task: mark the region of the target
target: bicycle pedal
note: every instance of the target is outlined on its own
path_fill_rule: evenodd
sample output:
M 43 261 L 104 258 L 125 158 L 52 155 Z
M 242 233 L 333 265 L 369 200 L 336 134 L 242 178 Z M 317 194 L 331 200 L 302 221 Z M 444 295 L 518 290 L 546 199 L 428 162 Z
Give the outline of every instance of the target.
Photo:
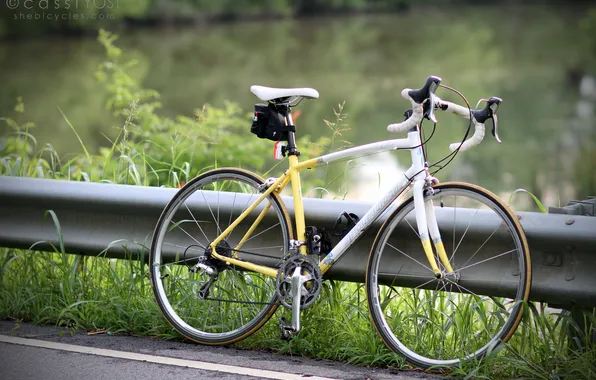
M 294 328 L 291 325 L 287 324 L 286 318 L 282 316 L 279 318 L 279 322 L 281 333 L 280 339 L 283 340 L 288 341 L 292 339 L 295 336 L 296 332 Z

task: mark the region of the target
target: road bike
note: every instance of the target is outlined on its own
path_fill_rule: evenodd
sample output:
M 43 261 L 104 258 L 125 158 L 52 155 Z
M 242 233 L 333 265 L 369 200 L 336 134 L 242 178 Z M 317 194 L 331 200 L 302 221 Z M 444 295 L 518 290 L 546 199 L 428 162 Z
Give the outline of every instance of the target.
M 430 138 L 424 139 L 421 130 L 423 119 L 429 119 L 436 128 L 435 111 L 449 111 L 469 120 L 468 130 L 461 142 L 451 144 L 447 163 L 459 152 L 473 147 L 483 139 L 486 120 L 493 120 L 493 136 L 499 141 L 496 112 L 501 102 L 497 97 L 488 98 L 483 109 L 471 109 L 440 99 L 435 93 L 441 82 L 440 77 L 430 76 L 419 90 L 404 89 L 401 94 L 413 107 L 404 114 L 407 120 L 387 126 L 388 131 L 407 133 L 407 138 L 394 139 L 353 147 L 300 162 L 291 109 L 304 99 L 317 99 L 319 92 L 310 88 L 273 88 L 253 85 L 250 90 L 266 104 L 255 104 L 255 114 L 251 131 L 260 137 L 276 141 L 275 154 L 277 158 L 286 157 L 290 167 L 278 177 L 265 180 L 246 170 L 238 168 L 220 168 L 206 172 L 191 180 L 179 190 L 161 214 L 153 236 L 150 255 L 151 283 L 156 301 L 168 322 L 185 337 L 202 344 L 215 345 L 229 344 L 247 337 L 264 325 L 280 305 L 290 310 L 291 321 L 280 318 L 281 337 L 289 339 L 299 332 L 301 311 L 313 305 L 320 295 L 327 272 L 382 214 L 385 219 L 370 250 L 366 272 L 365 286 L 368 306 L 373 324 L 386 345 L 415 365 L 426 369 L 447 370 L 467 360 L 479 359 L 509 340 L 520 322 L 524 303 L 528 298 L 531 282 L 530 258 L 526 238 L 515 214 L 496 195 L 476 185 L 458 182 L 441 183 L 433 176 L 438 166 L 427 163 L 425 147 Z M 389 191 L 361 217 L 345 211 L 338 219 L 341 239 L 333 246 L 329 231 L 306 224 L 299 172 L 342 160 L 389 150 L 410 150 L 412 164 Z M 293 201 L 294 218 L 293 223 L 280 194 L 290 184 Z M 497 281 L 490 281 L 486 274 L 503 267 L 509 270 Z M 412 195 L 402 203 L 397 198 L 407 190 Z M 474 134 L 467 137 L 473 124 Z

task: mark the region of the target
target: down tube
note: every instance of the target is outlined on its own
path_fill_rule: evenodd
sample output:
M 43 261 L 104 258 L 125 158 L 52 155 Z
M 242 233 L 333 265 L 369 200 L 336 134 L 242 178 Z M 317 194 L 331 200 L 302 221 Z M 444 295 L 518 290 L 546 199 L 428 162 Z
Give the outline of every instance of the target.
M 320 268 L 323 274 L 330 269 L 357 240 L 364 232 L 383 212 L 391 203 L 407 186 L 410 182 L 409 178 L 416 173 L 412 166 L 406 172 L 402 180 L 398 183 L 381 198 L 360 220 L 350 231 L 329 253 L 320 264 Z

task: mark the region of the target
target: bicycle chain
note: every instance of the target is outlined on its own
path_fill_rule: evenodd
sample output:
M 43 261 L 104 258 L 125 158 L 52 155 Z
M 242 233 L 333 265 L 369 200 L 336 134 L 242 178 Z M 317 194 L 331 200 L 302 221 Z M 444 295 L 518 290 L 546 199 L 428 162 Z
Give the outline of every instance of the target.
M 278 260 L 280 263 L 283 262 L 284 259 L 277 256 L 272 256 L 259 253 L 256 253 L 242 250 L 232 249 L 233 252 L 238 252 L 256 256 L 267 258 L 274 259 Z
M 246 301 L 240 301 L 225 299 L 215 298 L 211 298 L 207 297 L 202 300 L 210 300 L 227 303 L 251 304 L 260 305 L 272 305 L 276 304 L 280 301 L 278 299 L 274 302 L 268 302 Z M 279 263 L 281 263 L 285 260 L 282 258 L 281 260 L 279 257 L 256 253 L 242 250 L 232 249 L 233 252 L 236 252 L 248 254 L 261 257 L 279 260 Z M 277 291 L 276 294 L 277 296 Z
M 276 292 L 277 300 L 273 302 L 243 301 L 215 298 L 202 298 L 205 300 L 209 300 L 228 303 L 232 303 L 258 305 L 272 305 L 280 303 L 285 307 L 291 309 L 293 300 L 291 296 L 291 275 L 296 267 L 300 265 L 302 272 L 310 274 L 312 278 L 307 283 L 303 285 L 301 301 L 301 310 L 308 308 L 315 302 L 319 295 L 322 287 L 322 274 L 319 267 L 313 258 L 299 254 L 293 254 L 295 255 L 282 261 L 283 265 L 281 266 L 276 279 Z M 237 250 L 235 251 L 271 258 L 277 259 L 279 258 L 245 251 Z

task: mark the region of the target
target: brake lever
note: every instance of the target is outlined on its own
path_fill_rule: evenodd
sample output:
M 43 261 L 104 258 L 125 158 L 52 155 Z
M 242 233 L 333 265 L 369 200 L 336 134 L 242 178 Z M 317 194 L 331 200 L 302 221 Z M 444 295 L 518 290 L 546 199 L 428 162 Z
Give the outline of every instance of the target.
M 411 90 L 407 93 L 412 99 L 415 103 L 423 105 L 423 116 L 434 123 L 438 122 L 434 114 L 434 109 L 436 102 L 435 97 L 435 93 L 441 81 L 441 78 L 436 76 L 431 76 L 427 78 L 424 86 L 418 90 Z
M 499 136 L 498 135 L 498 118 L 496 112 L 499 106 L 502 101 L 502 99 L 495 97 L 491 97 L 488 101 L 490 105 L 489 107 L 491 110 L 491 118 L 493 122 L 492 134 L 496 139 L 500 144 L 502 142 Z M 491 102 L 492 99 L 492 104 Z
M 492 134 L 500 144 L 502 142 L 498 134 L 498 118 L 496 113 L 500 104 L 502 101 L 502 99 L 497 97 L 491 97 L 487 100 L 487 105 L 481 110 L 473 110 L 472 115 L 477 122 L 484 124 L 488 118 L 492 119 L 493 123 Z
M 493 116 L 491 118 L 493 122 L 492 134 L 496 139 L 500 144 L 502 142 L 499 136 L 498 135 L 498 118 L 496 114 L 493 114 Z
M 434 116 L 435 104 L 436 104 L 434 91 L 430 93 L 429 102 L 429 117 L 428 115 L 429 120 L 433 122 L 433 123 L 437 123 L 437 121 L 435 115 Z M 436 90 L 436 85 L 435 88 Z
M 437 106 L 436 99 L 435 101 L 436 96 L 432 93 L 430 93 L 430 95 L 428 99 L 423 105 L 423 117 L 433 122 L 433 123 L 437 123 L 437 120 L 434 113 L 435 109 Z

